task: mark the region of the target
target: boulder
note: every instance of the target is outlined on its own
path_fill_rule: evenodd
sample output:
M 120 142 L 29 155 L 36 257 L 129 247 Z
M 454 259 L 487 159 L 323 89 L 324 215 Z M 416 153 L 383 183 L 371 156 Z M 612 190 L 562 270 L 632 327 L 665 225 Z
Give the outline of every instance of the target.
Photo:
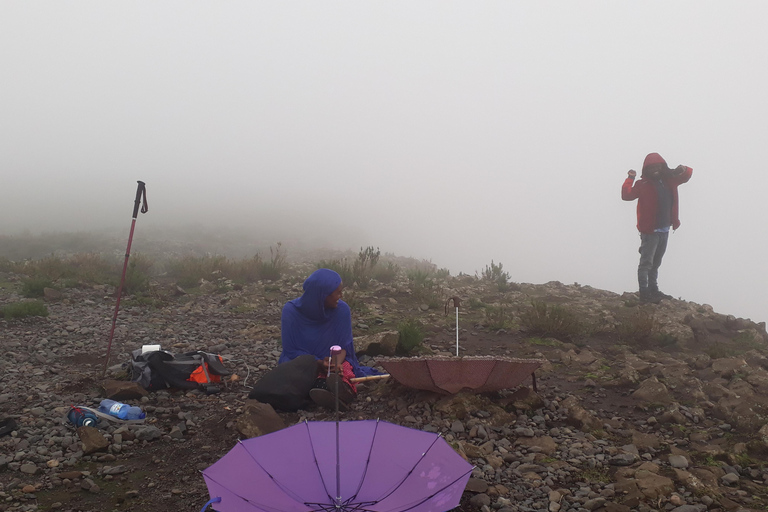
M 648 404 L 660 404 L 667 405 L 672 403 L 672 398 L 666 386 L 654 376 L 643 381 L 640 386 L 632 395 L 634 397 Z
M 713 371 L 721 377 L 727 379 L 729 379 L 737 373 L 745 372 L 748 368 L 746 360 L 741 357 L 735 357 L 733 358 L 723 358 L 714 360 L 711 366 Z
M 541 453 L 548 455 L 554 454 L 557 450 L 558 445 L 552 437 L 548 436 L 542 436 L 540 437 L 520 437 L 516 442 L 517 445 L 526 447 L 528 448 L 535 447 L 539 449 Z
M 635 474 L 637 485 L 642 494 L 648 498 L 656 500 L 662 497 L 670 495 L 674 490 L 674 482 L 669 478 L 644 470 L 638 470 Z
M 147 390 L 135 382 L 115 380 L 106 380 L 101 383 L 104 390 L 104 396 L 113 400 L 120 401 L 134 399 L 139 399 L 145 396 L 149 396 Z
M 582 407 L 580 405 L 577 397 L 571 395 L 561 403 L 561 407 L 567 408 L 568 412 L 566 422 L 571 425 L 584 431 L 597 430 L 602 428 L 602 422 L 597 418 Z
M 286 427 L 285 423 L 282 419 L 269 404 L 262 403 L 255 400 L 250 399 L 246 401 L 243 413 L 236 421 L 236 428 L 244 437 L 249 438 L 256 437 L 280 430 Z
M 77 429 L 78 435 L 82 443 L 82 449 L 84 454 L 88 455 L 99 451 L 103 451 L 107 449 L 110 443 L 100 432 L 97 428 L 86 426 L 82 426 Z

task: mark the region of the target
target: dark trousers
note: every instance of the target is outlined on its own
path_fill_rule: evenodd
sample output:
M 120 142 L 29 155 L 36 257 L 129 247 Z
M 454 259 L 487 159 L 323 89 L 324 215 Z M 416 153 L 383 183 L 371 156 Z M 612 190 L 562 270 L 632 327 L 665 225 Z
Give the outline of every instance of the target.
M 656 232 L 652 233 L 640 233 L 641 239 L 641 244 L 639 250 L 640 256 L 640 260 L 638 268 L 638 276 L 639 288 L 641 292 L 649 291 L 654 292 L 658 291 L 658 270 L 660 266 L 667 247 L 669 232 Z

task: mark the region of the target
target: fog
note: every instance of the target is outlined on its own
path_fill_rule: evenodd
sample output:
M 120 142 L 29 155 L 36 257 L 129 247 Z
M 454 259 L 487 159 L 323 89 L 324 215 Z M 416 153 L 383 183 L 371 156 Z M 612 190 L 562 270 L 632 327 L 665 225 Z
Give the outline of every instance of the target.
M 629 168 L 640 171 L 645 154 L 658 151 L 672 167 L 682 163 L 695 169 L 691 181 L 680 187 L 680 228 L 672 235 L 658 281 L 663 292 L 714 307 L 718 312 L 767 321 L 765 217 L 768 49 L 768 2 L 747 2 L 493 2 L 396 1 L 382 2 L 0 2 L 0 10 L 0 163 L 2 170 L 1 233 L 113 229 L 127 236 L 137 179 L 146 182 L 150 212 L 137 220 L 137 244 L 143 228 L 180 225 L 242 227 L 245 236 L 306 239 L 342 249 L 371 245 L 399 255 L 427 259 L 452 271 L 474 274 L 492 261 L 502 262 L 514 282 L 574 282 L 621 293 L 635 290 L 639 243 L 634 202 L 622 202 L 619 190 Z

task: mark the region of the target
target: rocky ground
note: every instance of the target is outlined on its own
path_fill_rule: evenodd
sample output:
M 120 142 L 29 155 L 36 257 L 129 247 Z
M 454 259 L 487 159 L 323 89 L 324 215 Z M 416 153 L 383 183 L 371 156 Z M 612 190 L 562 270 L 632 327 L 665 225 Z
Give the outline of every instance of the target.
M 632 294 L 620 295 L 575 284 L 514 285 L 500 292 L 496 283 L 468 276 L 440 278 L 431 306 L 413 291 L 414 284 L 401 276 L 388 285 L 374 284 L 347 296 L 353 308 L 354 333 L 361 345 L 409 318 L 418 318 L 427 328 L 426 348 L 433 353 L 449 355 L 455 342 L 454 310 L 436 306 L 449 297 L 461 297 L 460 338 L 462 354 L 546 359 L 537 373 L 537 393 L 528 380 L 518 389 L 480 395 L 469 393 L 446 396 L 410 389 L 390 380 L 360 385 L 360 396 L 342 419 L 379 418 L 413 428 L 438 432 L 475 466 L 461 510 L 543 511 L 764 510 L 768 507 L 767 429 L 768 380 L 765 325 L 717 314 L 710 307 L 675 299 L 640 307 Z M 0 322 L 0 417 L 15 419 L 18 428 L 0 439 L 0 511 L 198 511 L 209 498 L 200 471 L 222 457 L 237 440 L 259 432 L 259 412 L 246 401 L 250 385 L 275 364 L 280 348 L 279 316 L 282 303 L 299 295 L 308 266 L 281 280 L 241 286 L 220 282 L 184 293 L 172 283 L 155 283 L 152 301 L 124 298 L 119 314 L 107 379 L 122 380 L 130 351 L 150 343 L 175 352 L 204 350 L 221 354 L 236 377 L 215 395 L 194 392 L 158 392 L 130 401 L 148 413 L 145 425 L 107 425 L 90 434 L 79 432 L 64 418 L 71 404 L 94 406 L 106 395 L 101 377 L 115 304 L 114 289 L 107 286 L 69 288 L 48 294 L 49 317 Z M 579 330 L 558 330 L 553 320 L 550 331 L 530 327 L 531 300 L 559 306 L 579 318 Z M 314 409 L 295 413 L 278 413 L 276 422 L 288 425 L 304 420 L 333 420 L 331 412 Z M 21 300 L 13 286 L 0 287 L 0 306 Z M 381 356 L 363 355 L 364 363 L 376 366 Z M 0 280 L 12 284 L 19 276 L 5 274 Z

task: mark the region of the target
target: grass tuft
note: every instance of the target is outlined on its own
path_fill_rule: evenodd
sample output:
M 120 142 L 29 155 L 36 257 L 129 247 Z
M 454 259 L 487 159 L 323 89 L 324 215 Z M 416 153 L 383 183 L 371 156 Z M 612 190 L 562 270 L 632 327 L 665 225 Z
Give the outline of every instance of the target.
M 584 327 L 575 314 L 563 306 L 555 305 L 549 305 L 542 301 L 535 300 L 531 302 L 531 307 L 521 315 L 521 321 L 523 326 L 531 333 L 554 337 L 573 338 L 583 333 Z
M 23 281 L 21 293 L 24 297 L 31 298 L 39 298 L 44 296 L 44 288 L 53 288 L 54 286 L 53 282 L 48 277 L 32 277 Z
M 416 318 L 410 318 L 398 324 L 398 329 L 399 337 L 396 351 L 403 356 L 411 353 L 421 346 L 425 335 L 421 324 Z
M 18 319 L 32 316 L 41 317 L 47 317 L 49 313 L 45 305 L 40 301 L 24 301 L 8 304 L 2 308 L 2 314 L 7 319 Z

